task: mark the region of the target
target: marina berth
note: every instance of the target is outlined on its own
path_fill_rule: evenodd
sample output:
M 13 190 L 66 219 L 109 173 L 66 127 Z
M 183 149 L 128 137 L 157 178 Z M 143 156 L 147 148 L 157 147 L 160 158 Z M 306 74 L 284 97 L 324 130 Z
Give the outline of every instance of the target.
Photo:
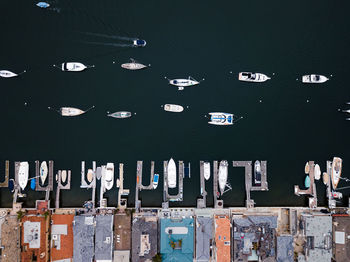
M 222 160 L 220 163 L 219 168 L 218 178 L 219 182 L 219 187 L 221 195 L 223 195 L 226 187 L 228 174 L 228 162 L 226 160 Z
M 174 161 L 172 157 L 169 161 L 167 169 L 168 175 L 168 187 L 171 188 L 175 188 L 177 183 L 177 173 L 175 161 Z
M 164 110 L 170 112 L 181 112 L 185 109 L 180 105 L 170 104 L 165 104 L 164 106 Z
M 21 189 L 24 190 L 27 185 L 28 181 L 29 173 L 29 163 L 27 162 L 20 162 L 20 164 L 18 172 L 18 183 Z
M 264 82 L 270 79 L 272 79 L 266 75 L 261 73 L 245 72 L 240 72 L 238 76 L 238 80 L 248 82 Z
M 302 78 L 302 83 L 323 83 L 329 80 L 330 79 L 325 76 L 316 74 L 312 74 L 308 75 L 303 75 Z

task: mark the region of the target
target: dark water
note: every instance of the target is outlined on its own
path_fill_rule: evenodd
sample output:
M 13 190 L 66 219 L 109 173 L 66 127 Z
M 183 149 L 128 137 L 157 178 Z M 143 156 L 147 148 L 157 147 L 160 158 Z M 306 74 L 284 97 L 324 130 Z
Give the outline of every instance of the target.
M 344 176 L 348 173 L 350 123 L 337 109 L 346 107 L 344 103 L 350 100 L 348 83 L 349 35 L 348 1 L 140 1 L 91 0 L 52 1 L 50 10 L 37 8 L 34 1 L 3 1 L 0 11 L 1 24 L 0 61 L 1 68 L 16 72 L 29 71 L 19 78 L 0 79 L 1 93 L 1 130 L 0 163 L 7 159 L 11 160 L 11 175 L 13 175 L 13 161 L 30 161 L 32 177 L 34 173 L 34 160 L 55 160 L 55 169 L 73 169 L 73 190 L 61 192 L 63 206 L 79 206 L 90 197 L 90 191 L 80 188 L 80 161 L 97 161 L 99 165 L 111 162 L 125 164 L 125 187 L 131 189 L 129 205 L 134 203 L 134 189 L 137 160 L 144 160 L 144 174 L 149 174 L 150 160 L 156 160 L 156 171 L 162 172 L 162 161 L 172 158 L 192 163 L 192 178 L 185 181 L 183 206 L 195 205 L 199 190 L 199 160 L 267 160 L 270 192 L 252 194 L 258 205 L 305 205 L 305 198 L 293 196 L 293 184 L 303 184 L 305 161 L 314 159 L 325 171 L 325 161 L 336 155 L 343 158 Z M 226 205 L 244 206 L 244 170 L 229 168 L 229 180 L 234 189 L 223 197 Z M 217 127 L 208 125 L 204 115 L 213 111 L 232 112 L 245 118 L 232 127 Z M 146 39 L 148 44 L 145 48 L 114 47 L 109 45 L 125 41 L 88 35 L 87 32 Z M 83 109 L 96 105 L 96 109 L 78 118 L 63 118 L 46 107 L 75 106 Z M 237 80 L 238 71 L 256 71 L 275 76 L 264 84 L 246 84 Z M 206 81 L 197 86 L 180 92 L 174 87 L 168 85 L 164 77 L 176 78 L 189 76 Z M 81 73 L 65 73 L 51 66 L 65 61 L 77 61 L 97 67 Z M 322 85 L 303 85 L 295 79 L 306 73 L 334 74 L 332 80 Z M 162 198 L 162 187 L 161 183 L 156 191 L 141 193 L 143 206 L 160 206 Z M 131 58 L 152 65 L 150 69 L 133 72 L 121 69 L 119 65 Z M 113 112 L 123 110 L 138 112 L 132 119 L 118 121 L 105 116 L 108 110 Z M 182 114 L 165 113 L 160 106 L 167 102 L 191 107 Z M 27 206 L 33 206 L 35 199 L 43 199 L 44 193 L 31 192 L 24 201 Z M 11 206 L 11 196 L 7 189 L 1 189 L 1 206 Z M 318 181 L 319 203 L 325 205 L 325 187 Z M 106 193 L 110 205 L 115 205 L 117 189 Z M 212 204 L 212 185 L 209 181 L 208 204 Z M 107 45 L 89 44 L 85 42 L 99 42 Z M 346 199 L 350 191 L 343 191 Z

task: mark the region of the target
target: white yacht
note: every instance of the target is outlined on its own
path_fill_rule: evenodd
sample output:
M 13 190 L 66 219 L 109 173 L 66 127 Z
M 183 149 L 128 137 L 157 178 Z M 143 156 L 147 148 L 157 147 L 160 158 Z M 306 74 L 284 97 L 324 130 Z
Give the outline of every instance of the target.
M 45 161 L 43 161 L 40 166 L 40 177 L 41 183 L 43 186 L 47 177 L 48 171 L 47 162 Z
M 314 176 L 315 180 L 319 180 L 321 177 L 321 170 L 319 165 L 317 164 L 316 163 L 314 170 Z
M 270 79 L 272 79 L 266 75 L 261 73 L 245 72 L 240 72 L 238 78 L 240 81 L 251 82 L 264 82 Z
M 142 64 L 135 61 L 134 59 L 130 58 L 131 62 L 122 64 L 121 67 L 125 69 L 132 70 L 138 70 L 143 69 L 149 67 L 146 65 Z
M 221 195 L 223 195 L 227 182 L 228 172 L 228 162 L 225 160 L 223 160 L 220 162 L 218 176 L 220 192 L 221 192 Z
M 338 184 L 340 180 L 342 168 L 342 159 L 338 157 L 334 157 L 332 163 L 331 178 L 332 186 L 334 190 L 336 189 Z
M 178 88 L 179 90 L 183 90 L 185 86 L 186 87 L 192 86 L 197 85 L 200 83 L 200 82 L 196 80 L 190 76 L 189 75 L 188 79 L 175 79 L 169 80 L 168 78 L 169 84 L 179 87 Z
M 0 77 L 7 78 L 15 77 L 19 75 L 17 74 L 7 70 L 0 70 Z
M 168 173 L 168 187 L 171 188 L 175 188 L 176 186 L 177 181 L 176 176 L 176 166 L 175 161 L 171 158 L 168 163 L 167 169 Z
M 330 79 L 325 76 L 316 74 L 312 74 L 308 75 L 303 75 L 302 78 L 302 82 L 305 83 L 323 83 L 329 80 Z
M 72 107 L 61 107 L 59 111 L 62 116 L 77 116 L 85 113 L 87 111 L 84 111 L 80 109 Z
M 164 110 L 170 112 L 181 112 L 185 109 L 180 105 L 170 104 L 165 104 L 164 106 Z
M 204 176 L 205 180 L 209 180 L 210 176 L 210 162 L 204 162 L 203 166 L 204 172 Z
M 210 117 L 210 121 L 208 122 L 209 124 L 218 125 L 232 125 L 233 123 L 233 118 L 234 118 L 233 114 L 229 113 L 216 112 L 213 112 L 209 113 Z
M 64 183 L 66 182 L 67 178 L 67 171 L 66 170 L 62 170 L 61 175 L 61 182 Z
M 260 161 L 256 160 L 254 164 L 254 182 L 255 186 L 260 186 L 261 184 L 261 166 Z
M 61 69 L 63 70 L 61 71 L 79 72 L 84 70 L 88 67 L 83 64 L 78 62 L 64 62 L 66 63 L 62 63 Z
M 110 190 L 113 186 L 114 174 L 114 164 L 112 163 L 107 163 L 105 175 L 104 181 L 106 190 Z
M 24 190 L 28 182 L 29 170 L 29 163 L 27 162 L 20 162 L 20 164 L 18 172 L 18 182 L 21 189 Z

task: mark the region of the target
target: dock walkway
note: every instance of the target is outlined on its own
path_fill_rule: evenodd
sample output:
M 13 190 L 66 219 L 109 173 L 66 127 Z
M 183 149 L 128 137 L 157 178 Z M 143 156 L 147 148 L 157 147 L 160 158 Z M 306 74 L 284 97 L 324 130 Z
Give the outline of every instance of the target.
M 68 173 L 67 182 L 65 185 L 62 185 L 61 177 L 62 171 L 63 170 L 59 170 L 57 176 L 58 174 L 58 179 L 57 183 L 58 183 L 56 190 L 56 194 L 55 207 L 57 209 L 59 209 L 59 202 L 60 194 L 60 190 L 70 190 L 71 186 L 71 170 L 68 170 L 67 175 Z
M 5 163 L 5 176 L 4 181 L 0 183 L 0 188 L 7 187 L 8 187 L 9 175 L 9 160 L 6 160 Z
M 204 161 L 200 161 L 200 190 L 202 198 L 198 198 L 197 201 L 197 208 L 206 208 L 206 199 L 207 193 L 205 189 L 205 185 L 204 170 Z

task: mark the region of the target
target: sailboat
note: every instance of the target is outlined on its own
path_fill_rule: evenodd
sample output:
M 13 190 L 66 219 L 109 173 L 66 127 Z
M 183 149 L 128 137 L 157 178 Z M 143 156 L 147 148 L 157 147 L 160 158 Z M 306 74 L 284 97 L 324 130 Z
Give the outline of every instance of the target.
M 165 77 L 169 82 L 169 84 L 173 85 L 178 87 L 178 90 L 183 90 L 185 86 L 186 87 L 192 86 L 200 84 L 200 81 L 195 80 L 195 79 L 190 76 L 189 75 L 188 79 L 168 79 Z
M 138 70 L 143 69 L 149 67 L 146 65 L 142 64 L 135 61 L 134 59 L 130 58 L 131 62 L 122 64 L 121 67 L 125 69 L 132 70 Z
M 219 181 L 219 186 L 221 194 L 222 196 L 223 194 L 227 183 L 228 171 L 228 162 L 225 160 L 223 160 L 220 162 L 218 175 Z
M 7 78 L 15 77 L 19 75 L 17 74 L 7 70 L 0 70 L 0 77 Z
M 321 176 L 321 172 L 320 167 L 317 163 L 315 166 L 314 173 L 315 180 L 319 180 Z
M 40 166 L 40 177 L 41 183 L 43 186 L 47 177 L 48 171 L 48 169 L 46 161 L 43 161 Z
M 338 184 L 340 180 L 342 168 L 342 159 L 338 157 L 334 157 L 332 162 L 332 166 L 331 175 L 332 186 L 334 190 L 336 189 Z
M 24 190 L 28 182 L 29 170 L 29 163 L 27 162 L 20 162 L 20 164 L 18 174 L 18 182 L 21 189 Z
M 132 116 L 132 113 L 127 111 L 119 111 L 117 112 L 111 113 L 107 115 L 107 116 L 115 118 L 128 118 Z

